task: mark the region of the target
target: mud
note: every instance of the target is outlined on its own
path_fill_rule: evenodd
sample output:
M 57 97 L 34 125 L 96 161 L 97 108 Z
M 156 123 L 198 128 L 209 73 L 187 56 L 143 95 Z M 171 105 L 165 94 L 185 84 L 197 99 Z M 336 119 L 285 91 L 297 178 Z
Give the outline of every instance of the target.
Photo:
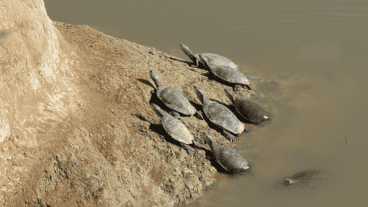
M 221 135 L 221 130 L 203 120 L 199 120 L 194 116 L 181 116 L 180 120 L 185 124 L 198 141 L 191 156 L 182 148 L 178 142 L 170 138 L 159 124 L 160 119 L 151 108 L 150 103 L 154 102 L 166 111 L 166 107 L 151 92 L 154 88 L 154 84 L 149 75 L 151 69 L 159 74 L 160 81 L 166 86 L 174 88 L 182 92 L 199 111 L 200 103 L 193 89 L 193 84 L 201 87 L 207 97 L 227 105 L 231 104 L 224 91 L 225 87 L 232 90 L 231 86 L 208 79 L 207 70 L 190 67 L 191 62 L 154 49 L 121 39 L 108 36 L 87 26 L 79 26 L 53 22 L 74 53 L 76 80 L 75 84 L 79 87 L 79 97 L 85 101 L 78 104 L 78 113 L 70 113 L 63 122 L 52 125 L 44 125 L 40 130 L 39 142 L 45 142 L 45 147 L 37 149 L 17 146 L 17 137 L 13 134 L 2 147 L 3 151 L 5 145 L 12 149 L 16 149 L 13 154 L 20 154 L 22 150 L 26 152 L 25 158 L 19 159 L 13 158 L 13 165 L 20 165 L 28 159 L 35 162 L 25 178 L 20 181 L 10 199 L 4 199 L 4 204 L 11 206 L 163 206 L 179 205 L 189 203 L 198 198 L 218 179 L 224 179 L 217 171 L 224 172 L 214 161 L 208 146 L 202 141 L 202 134 L 205 130 L 213 135 L 215 143 L 232 147 L 236 145 Z M 233 94 L 238 97 L 249 98 L 252 92 L 244 89 Z M 247 124 L 248 132 L 255 126 Z M 11 194 L 4 194 L 5 198 Z

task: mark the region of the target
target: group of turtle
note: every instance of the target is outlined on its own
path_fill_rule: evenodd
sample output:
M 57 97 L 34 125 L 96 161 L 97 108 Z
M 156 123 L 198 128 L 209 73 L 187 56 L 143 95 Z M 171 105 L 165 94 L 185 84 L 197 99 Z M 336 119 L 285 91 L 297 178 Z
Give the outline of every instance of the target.
M 203 114 L 194 107 L 182 93 L 175 89 L 164 86 L 159 80 L 159 75 L 151 69 L 150 75 L 156 86 L 156 90 L 152 91 L 171 111 L 171 115 L 163 113 L 160 107 L 153 103 L 151 104 L 155 112 L 162 118 L 160 123 L 169 135 L 174 139 L 180 142 L 191 156 L 193 149 L 190 145 L 196 143 L 195 139 L 184 124 L 179 120 L 180 114 L 189 115 L 194 115 L 203 121 Z M 209 53 L 193 54 L 187 46 L 180 44 L 182 50 L 193 62 L 195 67 L 200 67 L 200 65 L 206 69 L 213 75 L 229 83 L 234 85 L 234 91 L 239 91 L 246 85 L 251 91 L 250 83 L 246 76 L 238 70 L 239 68 L 236 64 L 227 58 L 216 54 Z M 202 110 L 209 121 L 222 129 L 224 136 L 234 143 L 236 136 L 240 135 L 245 129 L 244 125 L 230 109 L 223 105 L 214 101 L 207 99 L 202 89 L 198 86 L 194 86 L 195 91 L 202 104 Z M 246 159 L 234 150 L 224 145 L 216 145 L 210 133 L 204 132 L 204 139 L 211 149 L 215 159 L 224 169 L 230 172 L 236 172 L 249 169 L 249 164 Z M 225 92 L 232 102 L 234 107 L 240 116 L 251 122 L 258 123 L 265 121 L 269 118 L 270 114 L 257 104 L 253 102 L 235 97 L 230 90 L 226 89 Z

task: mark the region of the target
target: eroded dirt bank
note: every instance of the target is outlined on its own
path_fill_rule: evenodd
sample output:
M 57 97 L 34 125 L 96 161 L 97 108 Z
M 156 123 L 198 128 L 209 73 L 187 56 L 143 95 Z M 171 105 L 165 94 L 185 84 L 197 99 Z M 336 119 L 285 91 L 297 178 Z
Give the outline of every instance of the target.
M 79 121 L 90 135 L 91 143 L 98 152 L 107 162 L 112 172 L 116 173 L 117 179 L 112 182 L 128 192 L 127 198 L 132 205 L 168 205 L 175 202 L 188 202 L 201 196 L 205 188 L 214 182 L 215 169 L 209 160 L 212 154 L 207 150 L 209 148 L 205 145 L 198 144 L 192 157 L 188 153 L 166 135 L 158 124 L 160 119 L 153 111 L 149 104 L 157 101 L 150 91 L 154 89 L 154 84 L 149 75 L 149 70 L 154 70 L 160 75 L 160 79 L 163 84 L 183 92 L 188 99 L 195 103 L 200 103 L 194 92 L 193 85 L 195 84 L 203 88 L 207 96 L 227 104 L 231 103 L 224 94 L 224 86 L 215 81 L 208 81 L 205 70 L 188 67 L 188 62 L 156 50 L 124 40 L 119 40 L 96 31 L 87 26 L 74 26 L 55 22 L 55 25 L 69 44 L 77 49 L 82 65 L 79 72 L 83 89 L 86 105 L 80 107 L 84 114 Z M 232 145 L 220 133 L 213 129 L 204 121 L 191 116 L 180 118 L 195 136 L 201 138 L 201 132 L 207 131 L 214 135 L 217 142 Z M 107 176 L 100 176 L 102 184 L 112 179 Z M 250 96 L 245 89 L 237 95 Z
M 30 139 L 23 132 L 22 126 L 15 127 L 10 124 L 10 133 L 1 144 L 3 164 L 6 169 L 6 181 L 2 180 L 2 204 L 6 206 L 170 206 L 175 203 L 188 203 L 202 195 L 205 189 L 215 181 L 216 170 L 213 166 L 210 149 L 200 141 L 192 156 L 166 135 L 158 124 L 160 119 L 151 108 L 150 102 L 160 103 L 149 92 L 154 89 L 154 84 L 149 75 L 149 70 L 154 70 L 158 73 L 163 84 L 181 91 L 199 109 L 199 102 L 192 85 L 201 86 L 208 98 L 227 104 L 231 104 L 224 92 L 224 88 L 230 87 L 208 79 L 206 70 L 188 67 L 189 62 L 154 49 L 105 35 L 87 26 L 76 26 L 53 21 L 55 26 L 67 44 L 61 44 L 60 48 L 70 55 L 72 64 L 71 71 L 64 77 L 69 77 L 77 98 L 73 109 L 62 115 L 50 112 L 54 117 L 44 116 L 29 123 L 26 127 L 32 127 L 36 145 L 28 144 Z M 233 145 L 205 121 L 192 117 L 180 117 L 192 134 L 200 139 L 204 131 L 210 132 L 214 137 L 216 142 L 229 146 Z M 243 90 L 235 95 L 249 97 L 249 91 Z M 22 88 L 13 89 L 20 93 Z M 60 82 L 60 86 L 68 83 Z

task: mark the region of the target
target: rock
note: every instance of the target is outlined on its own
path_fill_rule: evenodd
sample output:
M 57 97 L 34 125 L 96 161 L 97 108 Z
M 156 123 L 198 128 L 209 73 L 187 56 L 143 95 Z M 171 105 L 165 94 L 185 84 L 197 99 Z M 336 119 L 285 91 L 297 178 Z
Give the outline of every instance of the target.
M 181 173 L 179 169 L 178 168 L 174 168 L 173 174 L 176 175 L 181 175 Z
M 192 174 L 193 172 L 193 171 L 189 169 L 185 168 L 183 172 L 189 174 L 187 173 Z

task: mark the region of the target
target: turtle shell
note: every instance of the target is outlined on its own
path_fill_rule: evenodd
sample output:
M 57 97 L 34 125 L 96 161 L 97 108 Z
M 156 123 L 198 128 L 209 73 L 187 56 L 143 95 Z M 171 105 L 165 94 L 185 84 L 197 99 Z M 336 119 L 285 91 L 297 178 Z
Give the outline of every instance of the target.
M 183 143 L 188 144 L 192 144 L 194 139 L 193 135 L 191 134 L 187 128 L 182 122 L 175 118 L 169 115 L 165 114 L 164 115 L 161 120 L 161 123 L 164 128 L 171 137 L 176 140 Z
M 214 146 L 213 152 L 216 159 L 218 163 L 224 167 L 227 171 L 231 171 L 235 172 L 245 170 L 249 168 L 249 164 L 246 159 L 237 152 L 234 150 L 228 147 L 221 145 L 216 145 L 218 146 Z
M 199 54 L 201 61 L 202 64 L 207 65 L 207 64 L 209 65 L 220 66 L 224 67 L 228 69 L 238 70 L 239 68 L 234 62 L 227 58 L 217 54 L 207 53 L 203 53 Z M 206 57 L 207 59 L 207 63 L 203 62 L 203 57 Z
M 176 111 L 186 115 L 191 115 L 195 114 L 196 110 L 190 103 L 188 100 L 182 93 L 175 89 L 168 87 L 164 86 L 160 86 L 157 90 L 156 93 L 158 98 L 169 108 Z
M 244 124 L 238 120 L 238 118 L 226 107 L 216 102 L 212 101 L 209 100 L 208 103 L 204 103 L 203 106 L 203 110 L 208 119 L 215 124 L 220 127 L 235 134 L 239 134 L 243 132 L 245 128 Z
M 270 114 L 260 106 L 257 104 L 253 102 L 247 100 L 241 99 L 236 98 L 236 99 L 233 104 L 238 113 L 248 120 L 255 123 L 266 121 L 270 116 Z M 267 119 L 265 118 L 264 117 L 264 116 L 268 117 Z
M 221 79 L 231 83 L 246 85 L 250 85 L 250 83 L 246 76 L 240 71 L 237 69 L 232 68 L 224 64 L 223 63 L 222 61 L 217 59 L 213 59 L 213 56 L 211 56 L 200 54 L 201 63 L 204 63 L 206 67 L 208 67 L 211 72 L 216 76 Z M 208 53 L 203 53 L 206 54 Z

